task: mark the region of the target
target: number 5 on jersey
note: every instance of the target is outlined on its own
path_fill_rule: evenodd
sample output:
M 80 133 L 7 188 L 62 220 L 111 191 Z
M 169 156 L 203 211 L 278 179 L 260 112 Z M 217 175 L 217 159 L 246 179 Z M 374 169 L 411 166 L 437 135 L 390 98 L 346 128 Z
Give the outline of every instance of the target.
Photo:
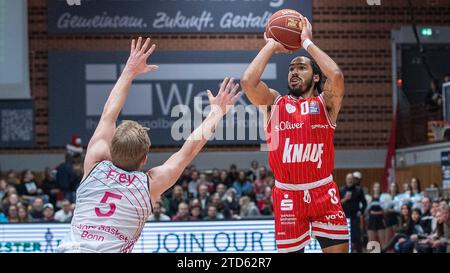
M 100 211 L 100 208 L 96 207 L 95 208 L 95 212 L 98 217 L 109 217 L 113 215 L 116 209 L 116 207 L 115 203 L 111 203 L 113 202 L 109 203 L 110 209 L 108 212 L 104 213 Z M 108 199 L 111 198 L 120 200 L 122 199 L 122 195 L 120 195 L 110 192 L 105 192 L 104 196 L 103 197 L 99 203 L 106 204 Z

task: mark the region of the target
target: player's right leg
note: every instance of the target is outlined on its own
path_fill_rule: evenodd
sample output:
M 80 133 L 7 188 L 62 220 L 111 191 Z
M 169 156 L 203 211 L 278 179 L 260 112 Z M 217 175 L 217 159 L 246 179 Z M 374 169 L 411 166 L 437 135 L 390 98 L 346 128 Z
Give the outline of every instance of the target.
M 275 223 L 275 236 L 278 252 L 282 253 L 303 252 L 304 247 L 309 243 L 310 237 L 310 231 L 309 222 L 306 218 L 304 203 L 300 195 L 300 191 L 292 191 L 282 190 L 274 187 L 272 191 Z

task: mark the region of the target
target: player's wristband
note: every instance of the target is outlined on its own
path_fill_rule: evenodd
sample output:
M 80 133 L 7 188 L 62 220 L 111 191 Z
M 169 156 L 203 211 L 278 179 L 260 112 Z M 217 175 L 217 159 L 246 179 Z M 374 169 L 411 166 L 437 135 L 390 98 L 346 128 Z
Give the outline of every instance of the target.
M 302 45 L 305 50 L 308 50 L 308 47 L 314 43 L 309 39 L 306 39 L 303 43 Z

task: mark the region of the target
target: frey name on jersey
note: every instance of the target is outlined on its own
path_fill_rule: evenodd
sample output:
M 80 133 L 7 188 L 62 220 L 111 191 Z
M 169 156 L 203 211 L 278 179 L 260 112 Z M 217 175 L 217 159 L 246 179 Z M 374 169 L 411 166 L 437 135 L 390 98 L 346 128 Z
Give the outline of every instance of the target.
M 291 144 L 290 142 L 290 138 L 286 138 L 283 154 L 283 158 L 282 163 L 290 163 L 313 162 L 317 162 L 317 168 L 320 169 L 322 165 L 322 157 L 324 145 L 323 143 L 319 143 Z

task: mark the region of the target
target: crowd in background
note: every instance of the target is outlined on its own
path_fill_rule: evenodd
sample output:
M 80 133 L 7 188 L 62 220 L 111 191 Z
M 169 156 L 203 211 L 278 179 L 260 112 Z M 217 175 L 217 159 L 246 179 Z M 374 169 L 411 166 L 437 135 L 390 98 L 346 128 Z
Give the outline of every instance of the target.
M 344 185 L 340 189 L 340 196 L 344 212 L 351 226 L 351 239 L 353 252 L 366 252 L 369 242 L 377 242 L 381 252 L 449 252 L 450 233 L 449 204 L 450 189 L 440 190 L 435 184 L 423 191 L 419 180 L 415 178 L 399 187 L 392 183 L 386 193 L 382 191 L 380 183 L 372 183 L 369 190 L 364 182 L 360 171 L 347 174 Z M 187 167 L 174 186 L 165 193 L 156 203 L 149 221 L 229 220 L 273 217 L 273 207 L 271 190 L 274 185 L 274 179 L 270 171 L 256 161 L 252 161 L 248 169 L 238 169 L 236 165 L 232 165 L 227 169 L 215 169 L 208 171 L 200 171 L 193 165 Z M 64 162 L 54 169 L 46 168 L 42 179 L 37 179 L 31 170 L 26 170 L 19 174 L 13 171 L 7 172 L 0 180 L 0 223 L 33 223 L 70 222 L 75 206 L 75 192 L 83 175 L 81 156 L 68 154 Z
M 419 179 L 413 177 L 409 183 L 404 183 L 400 190 L 395 182 L 390 184 L 387 192 L 382 192 L 380 183 L 376 182 L 372 184 L 371 188 L 367 189 L 362 181 L 362 176 L 360 172 L 347 174 L 345 184 L 340 190 L 341 201 L 345 215 L 350 220 L 352 249 L 355 252 L 364 252 L 370 250 L 374 247 L 378 247 L 381 252 L 389 252 L 410 253 L 414 252 L 427 253 L 441 253 L 450 252 L 450 236 L 449 199 L 450 189 L 440 190 L 435 184 L 431 184 L 429 188 L 423 191 Z

